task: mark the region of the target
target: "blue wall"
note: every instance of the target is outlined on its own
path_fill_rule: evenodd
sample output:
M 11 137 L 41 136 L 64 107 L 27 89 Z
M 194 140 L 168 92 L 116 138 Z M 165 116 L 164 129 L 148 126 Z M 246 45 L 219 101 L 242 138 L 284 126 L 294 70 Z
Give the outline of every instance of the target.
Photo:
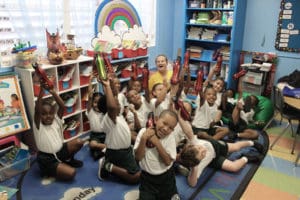
M 293 53 L 278 51 L 275 48 L 275 42 L 277 29 L 277 25 L 280 7 L 281 0 L 248 0 L 246 14 L 245 27 L 243 45 L 243 50 L 251 51 L 268 52 L 275 52 L 278 56 L 278 60 L 277 69 L 275 77 L 275 82 L 281 77 L 292 73 L 295 69 L 300 68 L 300 53 Z
M 290 74 L 296 69 L 300 67 L 300 53 L 290 53 L 278 51 L 274 48 L 276 35 L 278 18 L 281 0 L 248 0 L 247 4 L 245 24 L 243 44 L 243 50 L 250 51 L 269 52 L 273 52 L 277 54 L 279 58 L 278 60 L 277 69 L 275 77 L 276 82 L 280 77 Z M 184 42 L 184 0 L 157 0 L 157 43 L 156 47 L 151 47 L 149 53 L 150 55 L 149 60 L 150 66 L 154 65 L 155 56 L 161 53 L 166 54 L 170 60 L 175 59 L 177 54 L 177 49 L 183 46 Z
M 184 10 L 183 8 L 184 4 L 184 0 L 157 0 L 157 19 L 156 17 L 157 22 L 156 33 L 157 33 L 156 38 L 156 46 L 149 48 L 149 66 L 155 66 L 155 57 L 159 54 L 166 54 L 170 62 L 175 59 L 177 55 L 177 49 L 182 47 L 184 43 L 183 37 L 184 29 Z

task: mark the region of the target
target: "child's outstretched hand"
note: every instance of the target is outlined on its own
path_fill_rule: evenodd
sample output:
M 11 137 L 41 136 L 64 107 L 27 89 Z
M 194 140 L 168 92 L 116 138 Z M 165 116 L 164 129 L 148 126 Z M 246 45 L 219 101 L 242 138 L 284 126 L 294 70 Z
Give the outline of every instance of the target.
M 40 84 L 41 88 L 44 88 L 42 89 L 47 90 L 52 94 L 54 90 L 53 87 L 49 86 L 48 82 L 41 78 L 40 80 Z

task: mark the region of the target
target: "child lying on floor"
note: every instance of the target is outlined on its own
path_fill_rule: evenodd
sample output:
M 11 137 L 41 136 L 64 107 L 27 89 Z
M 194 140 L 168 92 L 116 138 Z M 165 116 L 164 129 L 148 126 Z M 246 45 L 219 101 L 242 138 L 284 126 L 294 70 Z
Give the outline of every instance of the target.
M 252 146 L 257 149 L 258 152 L 262 153 L 264 149 L 262 145 L 255 141 L 248 140 L 235 142 L 236 143 L 226 143 L 222 141 L 212 139 L 206 140 L 198 139 L 194 134 L 191 125 L 188 121 L 183 120 L 179 114 L 178 116 L 180 124 L 189 141 L 182 150 L 179 157 L 179 162 L 184 166 L 191 169 L 188 178 L 188 183 L 191 187 L 195 187 L 200 176 L 205 167 L 209 166 L 216 169 L 222 169 L 226 171 L 233 172 L 237 172 L 242 168 L 249 162 L 259 162 L 262 156 L 258 154 L 243 153 L 239 159 L 232 161 L 227 158 L 228 153 L 234 152 L 238 151 L 243 148 Z

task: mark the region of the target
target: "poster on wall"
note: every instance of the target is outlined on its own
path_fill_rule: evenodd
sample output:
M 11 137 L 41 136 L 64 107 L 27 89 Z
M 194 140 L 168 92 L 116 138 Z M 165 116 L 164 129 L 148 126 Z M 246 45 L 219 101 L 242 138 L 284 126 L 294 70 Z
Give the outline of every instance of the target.
M 21 132 L 30 128 L 26 114 L 18 79 L 16 75 L 5 75 L 0 77 L 0 138 L 1 138 Z
M 300 52 L 300 20 L 299 22 L 300 16 L 300 1 L 298 0 L 282 0 L 281 3 L 281 8 L 279 16 L 277 34 L 275 45 L 275 48 L 280 51 L 295 52 Z

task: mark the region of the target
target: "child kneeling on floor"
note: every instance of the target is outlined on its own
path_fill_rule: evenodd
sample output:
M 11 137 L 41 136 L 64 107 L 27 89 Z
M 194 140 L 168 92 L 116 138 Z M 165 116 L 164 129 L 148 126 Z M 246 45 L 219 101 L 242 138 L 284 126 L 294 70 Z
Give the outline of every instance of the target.
M 139 197 L 140 200 L 147 199 L 175 199 L 175 196 L 178 196 L 177 191 L 175 175 L 173 164 L 176 158 L 176 145 L 175 138 L 172 133 L 174 129 L 177 124 L 177 114 L 170 110 L 163 110 L 154 124 L 156 125 L 152 128 L 144 128 L 139 131 L 134 147 L 136 159 L 137 159 L 142 170 L 139 191 L 140 192 Z

